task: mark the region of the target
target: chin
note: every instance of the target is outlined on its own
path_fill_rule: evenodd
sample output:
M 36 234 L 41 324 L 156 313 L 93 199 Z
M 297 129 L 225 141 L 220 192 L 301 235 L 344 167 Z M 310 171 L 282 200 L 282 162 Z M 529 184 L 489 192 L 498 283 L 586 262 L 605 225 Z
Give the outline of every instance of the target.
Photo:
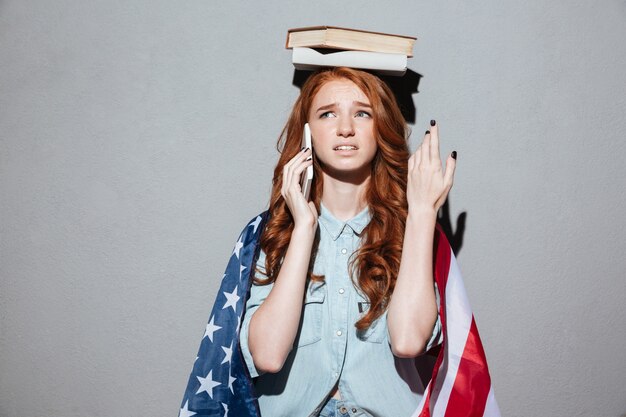
M 322 165 L 323 172 L 329 176 L 338 179 L 348 181 L 356 181 L 361 182 L 371 175 L 371 168 L 370 164 L 356 164 L 352 163 L 350 164 L 334 164 Z

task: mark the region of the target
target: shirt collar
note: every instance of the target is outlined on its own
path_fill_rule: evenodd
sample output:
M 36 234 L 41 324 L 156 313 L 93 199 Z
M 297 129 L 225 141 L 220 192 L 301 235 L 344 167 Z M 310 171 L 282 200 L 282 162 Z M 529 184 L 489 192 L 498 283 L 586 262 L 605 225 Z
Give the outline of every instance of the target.
M 364 229 L 371 220 L 371 216 L 368 207 L 366 207 L 354 217 L 345 222 L 343 222 L 334 217 L 328 209 L 320 202 L 321 210 L 319 218 L 320 222 L 325 228 L 333 240 L 337 240 L 347 225 L 356 234 L 360 236 Z

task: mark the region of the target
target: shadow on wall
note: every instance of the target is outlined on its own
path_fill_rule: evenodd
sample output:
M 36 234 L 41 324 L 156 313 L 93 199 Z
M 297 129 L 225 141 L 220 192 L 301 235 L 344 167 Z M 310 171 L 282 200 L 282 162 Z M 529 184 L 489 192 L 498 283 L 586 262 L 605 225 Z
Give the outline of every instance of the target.
M 461 212 L 456 219 L 455 231 L 453 228 L 449 207 L 450 195 L 442 207 L 439 212 L 437 221 L 440 225 L 445 233 L 454 254 L 457 258 L 462 246 L 467 216 L 467 212 Z
M 416 110 L 413 99 L 413 95 L 418 93 L 419 82 L 423 76 L 409 69 L 402 77 L 394 76 L 379 76 L 390 88 L 394 94 L 404 118 L 409 124 L 414 125 L 416 120 Z
M 412 95 L 418 93 L 419 82 L 423 76 L 409 69 L 403 76 L 383 76 L 375 74 L 385 82 L 391 89 L 397 101 L 401 111 L 408 124 L 415 124 L 416 118 L 416 110 Z M 449 197 L 441 209 L 438 215 L 438 221 L 445 233 L 449 241 L 455 256 L 458 256 L 462 246 L 467 214 L 466 212 L 460 213 L 456 220 L 455 230 L 453 230 L 452 220 L 450 216 L 449 205 Z M 313 71 L 295 70 L 292 80 L 292 84 L 297 87 L 301 88 Z

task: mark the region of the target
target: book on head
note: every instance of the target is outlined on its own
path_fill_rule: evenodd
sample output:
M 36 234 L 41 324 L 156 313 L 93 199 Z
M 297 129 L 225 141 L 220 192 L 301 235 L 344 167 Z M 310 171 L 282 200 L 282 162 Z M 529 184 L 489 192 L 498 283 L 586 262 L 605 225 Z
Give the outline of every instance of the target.
M 367 70 L 372 70 L 382 74 L 400 76 L 406 72 L 407 68 L 407 56 L 403 54 L 384 53 L 363 51 L 348 51 L 336 50 L 331 52 L 323 53 L 311 48 L 298 47 L 294 47 L 292 53 L 292 62 L 295 68 L 299 70 L 314 70 L 320 67 L 339 67 L 343 66 L 353 68 Z
M 357 51 L 364 51 L 397 54 L 402 54 L 412 58 L 413 54 L 413 47 L 416 40 L 415 37 L 368 31 L 331 26 L 313 26 L 311 27 L 294 28 L 288 30 L 286 44 L 286 48 L 290 49 L 295 47 L 324 48 Z

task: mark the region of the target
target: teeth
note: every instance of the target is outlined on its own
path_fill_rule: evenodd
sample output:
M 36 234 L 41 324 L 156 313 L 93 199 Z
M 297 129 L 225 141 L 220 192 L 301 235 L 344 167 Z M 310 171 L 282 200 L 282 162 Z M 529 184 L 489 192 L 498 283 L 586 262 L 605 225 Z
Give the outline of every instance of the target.
M 337 150 L 355 150 L 357 149 L 356 146 L 348 145 L 341 145 L 343 146 L 339 146 L 333 149 Z

